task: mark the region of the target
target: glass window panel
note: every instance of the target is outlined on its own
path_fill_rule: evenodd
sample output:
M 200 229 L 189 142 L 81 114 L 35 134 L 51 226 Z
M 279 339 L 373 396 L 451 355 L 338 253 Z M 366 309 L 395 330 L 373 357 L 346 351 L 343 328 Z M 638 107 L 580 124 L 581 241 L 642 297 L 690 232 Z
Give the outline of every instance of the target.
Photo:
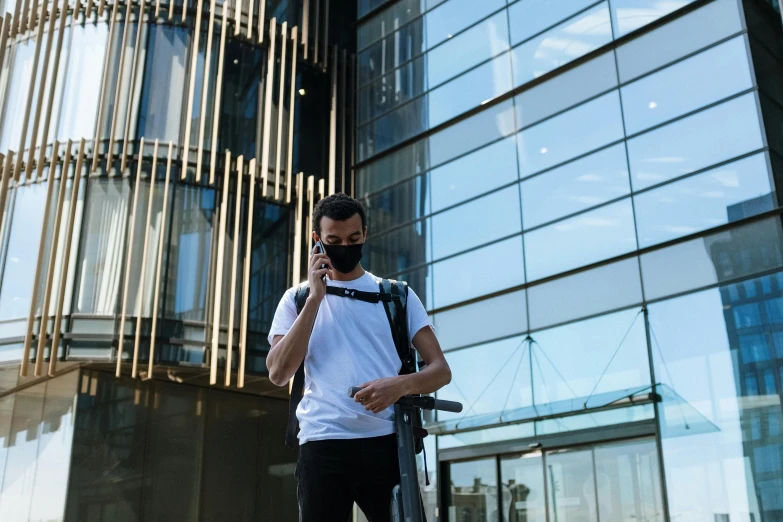
M 508 21 L 505 9 L 432 50 L 428 53 L 427 64 L 428 85 L 432 88 L 455 76 L 459 73 L 508 49 Z
M 414 290 L 427 310 L 431 310 L 434 306 L 433 301 L 433 269 L 432 264 L 418 269 L 408 270 L 403 272 L 394 277 L 395 279 L 407 282 L 410 288 Z
M 511 23 L 511 29 L 512 45 L 519 43 L 550 27 L 595 3 L 595 0 L 561 0 L 554 2 L 547 0 L 525 0 L 512 3 L 508 10 Z
M 60 63 L 67 63 L 67 71 L 62 96 L 59 123 L 57 129 L 57 139 L 63 141 L 85 137 L 89 139 L 94 137 L 98 105 L 96 101 L 100 99 L 100 94 L 103 65 L 107 47 L 108 31 L 107 24 L 77 24 L 72 27 L 69 48 L 63 50 L 65 60 Z
M 433 266 L 435 304 L 438 308 L 519 285 L 525 283 L 521 237 L 514 237 L 435 264 Z M 479 265 L 483 273 L 481 278 L 475 277 L 475 270 Z
M 426 57 L 419 57 L 375 80 L 359 90 L 357 106 L 358 114 L 358 123 L 362 123 L 379 115 L 418 96 L 427 90 L 426 67 Z
M 9 210 L 10 232 L 8 236 L 2 282 L 0 289 L 0 319 L 27 317 L 30 311 L 30 302 L 36 269 L 38 264 L 38 254 L 42 230 L 44 210 L 46 206 L 47 182 L 33 185 L 21 185 L 12 194 L 8 194 L 9 199 L 13 198 L 13 208 Z
M 518 128 L 526 127 L 562 110 L 576 105 L 580 102 L 613 88 L 617 85 L 616 67 L 613 53 L 609 52 L 552 78 L 521 93 L 515 97 L 516 113 L 516 122 Z
M 544 481 L 543 459 L 541 452 L 535 452 L 513 457 L 505 457 L 500 460 L 501 472 L 501 482 L 504 520 L 511 522 L 546 522 L 546 499 Z
M 431 166 L 437 166 L 468 151 L 476 149 L 501 137 L 514 133 L 514 112 L 512 100 L 507 100 L 455 124 L 431 136 L 428 141 L 428 152 Z
M 127 215 L 129 200 L 129 187 L 127 181 L 101 180 L 91 180 L 88 190 L 85 224 L 79 263 L 79 284 L 77 292 L 75 311 L 79 313 L 91 313 L 101 315 L 116 314 L 125 251 Z
M 520 232 L 521 226 L 518 188 L 514 185 L 433 216 L 432 221 L 433 245 L 433 256 L 437 259 Z M 498 220 L 499 213 L 504 218 Z
M 366 267 L 378 276 L 386 276 L 432 261 L 431 244 L 431 224 L 429 220 L 421 220 L 388 233 L 378 236 L 369 237 L 364 248 L 364 254 L 366 258 Z
M 765 154 L 758 154 L 636 196 L 634 196 L 639 242 L 641 248 L 717 226 L 729 222 L 731 216 L 727 209 L 764 197 L 769 203 L 767 210 L 772 210 L 770 179 Z M 759 205 L 758 211 L 763 211 L 764 207 Z
M 205 319 L 207 284 L 207 278 L 211 256 L 212 223 L 215 201 L 214 190 L 191 187 L 179 186 L 174 195 L 171 231 L 171 239 L 166 276 L 166 316 L 177 319 L 201 321 Z
M 573 217 L 525 234 L 527 278 L 532 281 L 629 252 L 636 249 L 636 240 L 632 207 L 630 199 L 622 201 Z
M 368 226 L 372 235 L 380 234 L 391 228 L 420 218 L 430 213 L 429 200 L 427 192 L 427 176 L 418 176 L 410 180 L 394 186 L 380 193 L 364 198 L 364 202 L 367 209 Z
M 525 228 L 532 228 L 563 216 L 571 214 L 628 194 L 630 189 L 625 146 L 621 143 L 550 171 L 523 181 L 521 185 L 523 222 Z
M 358 74 L 359 84 L 363 85 L 375 78 L 379 77 L 422 54 L 425 50 L 423 28 L 423 22 L 421 18 L 401 26 L 398 30 L 361 52 L 358 57 Z
M 512 50 L 512 61 L 515 87 L 522 85 L 580 57 L 612 41 L 612 34 L 608 4 L 604 2 L 599 5 L 518 46 Z
M 441 346 L 444 350 L 448 350 L 493 339 L 523 332 L 527 329 L 527 316 L 525 290 L 505 294 L 478 302 L 439 313 L 433 316 L 435 330 Z M 486 325 L 492 325 L 491 329 Z
M 429 119 L 429 128 L 434 127 L 490 100 L 511 89 L 511 80 L 508 56 L 504 54 L 431 91 L 429 95 L 428 113 Z
M 783 266 L 783 233 L 779 219 L 773 218 L 693 240 L 646 254 L 641 257 L 644 286 L 647 299 L 655 299 L 693 289 L 707 286 L 735 278 L 742 277 Z M 742 260 L 743 256 L 750 256 L 751 263 L 745 263 Z
M 533 376 L 535 387 L 535 404 L 546 404 L 551 402 L 587 397 L 593 395 L 647 385 L 650 381 L 644 320 L 638 307 L 599 317 L 533 333 Z
M 505 6 L 504 0 L 486 0 L 482 2 L 476 2 L 472 0 L 449 0 L 436 9 L 429 12 L 425 15 L 426 21 L 427 47 L 431 48 L 439 43 L 451 38 L 460 31 L 480 20 L 491 13 Z
M 428 165 L 427 140 L 421 140 L 374 161 L 370 164 L 357 170 L 355 177 L 356 181 L 356 191 L 357 197 L 364 197 L 368 194 L 376 192 L 387 186 L 425 171 Z
M 627 134 L 633 134 L 741 91 L 752 87 L 752 82 L 744 36 L 740 36 L 631 84 L 620 88 Z
M 384 9 L 360 25 L 357 31 L 357 44 L 359 49 L 366 47 L 373 42 L 391 33 L 398 28 L 422 13 L 424 6 L 424 0 L 405 0 L 391 4 L 389 8 Z M 365 13 L 383 3 L 383 1 L 375 0 L 362 0 L 359 13 Z
M 551 485 L 556 483 L 557 487 L 550 487 L 548 491 L 549 501 L 548 506 L 550 520 L 556 520 L 564 522 L 597 522 L 597 517 L 595 493 L 595 481 L 592 450 L 561 450 L 555 452 L 547 453 L 546 460 L 547 470 L 547 480 Z
M 0 127 L 0 152 L 5 153 L 9 150 L 18 151 L 20 143 L 25 110 L 31 82 L 33 63 L 35 55 L 35 40 L 31 38 L 12 45 L 8 52 L 8 73 L 7 78 L 8 84 L 5 95 L 5 106 Z
M 623 127 L 618 92 L 614 91 L 520 132 L 518 136 L 520 175 L 524 178 L 536 172 L 556 165 L 576 156 L 589 152 L 623 137 Z
M 451 383 L 440 389 L 437 395 L 439 399 L 457 401 L 463 403 L 464 409 L 462 413 L 438 412 L 439 421 L 521 408 L 532 404 L 529 368 L 529 344 L 524 337 L 519 336 L 470 348 L 448 352 L 446 356 L 453 375 Z
M 125 32 L 125 22 L 117 22 L 115 28 L 111 47 L 113 55 L 107 58 L 115 69 L 112 71 L 118 71 L 122 69 L 122 82 L 119 86 L 120 75 L 116 72 L 108 75 L 105 92 L 113 93 L 120 92 L 115 96 L 108 96 L 104 98 L 102 113 L 101 132 L 101 138 L 108 139 L 113 129 L 115 140 L 123 140 L 128 104 L 138 102 L 135 96 L 137 87 L 141 86 L 142 78 L 140 74 L 135 76 L 135 85 L 131 86 L 132 71 L 134 63 L 134 52 L 136 41 L 136 34 L 139 27 L 138 23 L 132 22 L 127 32 L 127 38 L 123 40 Z M 97 76 L 96 81 L 99 85 L 102 72 L 102 67 L 98 65 L 89 75 L 93 77 Z M 102 38 L 97 40 L 96 45 L 101 45 Z M 113 117 L 116 111 L 117 119 Z
M 512 182 L 517 179 L 517 169 L 516 142 L 514 137 L 509 137 L 437 168 L 432 170 L 429 174 L 432 208 L 434 212 L 469 199 L 477 195 Z
M 601 522 L 624 522 L 630 520 L 653 520 L 663 517 L 664 512 L 660 480 L 660 472 L 657 448 L 654 440 L 640 440 L 597 446 L 594 450 L 599 514 Z
M 189 35 L 188 29 L 171 26 L 158 25 L 151 28 L 147 48 L 145 69 L 138 129 L 138 138 L 144 137 L 151 140 L 158 138 L 162 141 L 179 141 L 180 117 L 183 111 L 183 106 L 185 87 L 186 64 Z
M 421 132 L 427 128 L 425 107 L 427 106 L 427 99 L 429 95 L 425 95 L 386 114 L 359 129 L 359 136 L 360 158 L 363 159 L 383 151 L 412 136 Z
M 358 0 L 358 16 L 360 17 L 364 16 L 370 12 L 388 2 L 390 0 Z
M 259 234 L 253 242 L 252 250 L 249 289 L 248 327 L 258 332 L 268 332 L 281 296 L 289 288 L 288 279 L 288 249 L 290 213 L 288 209 L 257 198 L 255 202 L 254 219 L 254 235 Z M 226 281 L 223 288 L 230 288 L 230 282 Z M 241 235 L 235 240 L 242 241 L 245 237 Z M 239 319 L 235 314 L 235 320 L 239 325 Z M 222 309 L 228 310 L 227 303 Z M 227 314 L 224 321 L 228 324 Z
M 695 171 L 762 147 L 763 144 L 754 94 L 750 93 L 639 136 L 627 142 L 634 191 L 639 190 L 684 174 Z
M 530 304 L 530 327 L 534 329 L 564 322 L 640 303 L 642 299 L 640 276 L 637 258 L 632 258 L 542 284 L 528 288 Z M 579 295 L 579 299 L 572 298 Z
M 619 37 L 646 25 L 692 2 L 694 0 L 611 0 L 612 10 L 612 19 L 615 31 L 615 37 Z
M 774 510 L 758 502 L 761 480 L 781 477 L 780 456 L 758 454 L 768 447 L 780 451 L 781 439 L 762 430 L 759 440 L 753 440 L 749 425 L 754 417 L 761 417 L 763 426 L 767 418 L 783 416 L 777 395 L 758 399 L 761 374 L 757 369 L 757 363 L 743 360 L 738 337 L 749 322 L 742 315 L 729 313 L 737 308 L 729 299 L 724 286 L 649 305 L 649 317 L 656 377 L 672 391 L 660 406 L 663 456 L 669 505 L 672 513 L 688 513 L 691 520 L 736 519 L 774 520 Z M 683 425 L 682 408 L 694 410 L 705 419 L 700 423 Z M 768 333 L 778 329 L 775 325 L 762 321 L 754 331 Z M 755 299 L 756 307 L 765 299 Z M 722 477 L 718 482 L 711 479 L 717 476 Z
M 497 468 L 495 458 L 455 463 L 450 463 L 450 475 L 451 481 L 448 506 L 449 514 L 449 520 L 455 522 L 466 522 L 499 520 L 497 490 Z
M 688 14 L 670 22 L 619 47 L 616 51 L 620 81 L 625 82 L 691 53 L 734 33 L 741 31 L 742 25 L 737 1 L 732 0 L 715 0 Z M 677 45 L 670 45 L 675 41 Z

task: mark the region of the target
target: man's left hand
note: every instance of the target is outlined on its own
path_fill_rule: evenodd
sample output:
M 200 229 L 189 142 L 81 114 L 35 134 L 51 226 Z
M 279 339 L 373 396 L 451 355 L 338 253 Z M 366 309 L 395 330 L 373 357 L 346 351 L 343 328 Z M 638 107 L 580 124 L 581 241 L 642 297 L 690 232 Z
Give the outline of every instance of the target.
M 363 404 L 366 410 L 371 411 L 376 414 L 381 412 L 396 402 L 405 394 L 402 388 L 402 381 L 400 376 L 383 378 L 368 382 L 360 386 L 361 390 L 354 396 L 354 400 Z

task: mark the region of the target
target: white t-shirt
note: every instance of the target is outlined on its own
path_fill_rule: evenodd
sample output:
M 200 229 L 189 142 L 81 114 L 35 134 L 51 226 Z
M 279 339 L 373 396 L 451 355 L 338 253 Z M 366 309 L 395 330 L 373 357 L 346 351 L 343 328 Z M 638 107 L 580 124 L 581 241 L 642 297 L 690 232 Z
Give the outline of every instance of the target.
M 316 317 L 305 360 L 305 379 L 303 397 L 297 409 L 300 431 L 298 436 L 300 444 L 316 440 L 365 438 L 387 435 L 394 432 L 391 407 L 378 414 L 374 414 L 348 396 L 348 389 L 376 379 L 398 375 L 401 362 L 394 344 L 388 319 L 382 303 L 369 303 L 349 298 L 327 294 L 322 301 Z M 296 319 L 295 288 L 287 290 L 277 308 L 269 335 L 270 344 L 274 336 L 287 334 Z M 407 316 L 409 340 L 421 329 L 432 325 L 425 309 L 413 290 L 409 289 L 407 303 Z M 327 278 L 327 285 L 378 293 L 381 279 L 367 272 L 354 281 L 333 281 Z

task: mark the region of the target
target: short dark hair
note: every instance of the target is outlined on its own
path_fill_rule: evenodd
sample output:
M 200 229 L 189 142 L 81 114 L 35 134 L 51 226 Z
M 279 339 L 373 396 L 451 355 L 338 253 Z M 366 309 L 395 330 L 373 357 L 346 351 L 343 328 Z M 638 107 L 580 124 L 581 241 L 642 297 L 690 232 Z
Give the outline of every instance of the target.
M 362 227 L 366 228 L 366 213 L 364 205 L 358 200 L 343 193 L 336 193 L 321 200 L 316 204 L 313 214 L 313 226 L 318 236 L 321 237 L 321 217 L 327 217 L 336 221 L 345 221 L 357 214 L 361 217 Z

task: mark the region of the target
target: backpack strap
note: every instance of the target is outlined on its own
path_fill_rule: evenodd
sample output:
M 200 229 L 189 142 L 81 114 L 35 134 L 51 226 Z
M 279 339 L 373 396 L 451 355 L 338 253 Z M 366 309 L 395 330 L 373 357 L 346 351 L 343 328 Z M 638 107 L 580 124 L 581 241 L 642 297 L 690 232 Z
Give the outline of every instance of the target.
M 407 304 L 408 286 L 406 282 L 383 279 L 379 284 L 381 295 L 391 295 L 391 298 L 381 298 L 390 326 L 393 340 L 402 364 L 400 374 L 416 373 L 416 362 L 408 334 L 407 315 Z
M 290 392 L 288 419 L 285 440 L 286 447 L 295 448 L 297 444 L 298 421 L 296 415 L 297 408 L 302 398 L 303 394 L 305 376 L 304 369 L 304 362 L 302 362 L 294 375 L 293 381 Z M 309 294 L 309 282 L 306 281 L 297 287 L 295 294 L 295 300 L 297 315 L 299 315 L 304 307 Z

